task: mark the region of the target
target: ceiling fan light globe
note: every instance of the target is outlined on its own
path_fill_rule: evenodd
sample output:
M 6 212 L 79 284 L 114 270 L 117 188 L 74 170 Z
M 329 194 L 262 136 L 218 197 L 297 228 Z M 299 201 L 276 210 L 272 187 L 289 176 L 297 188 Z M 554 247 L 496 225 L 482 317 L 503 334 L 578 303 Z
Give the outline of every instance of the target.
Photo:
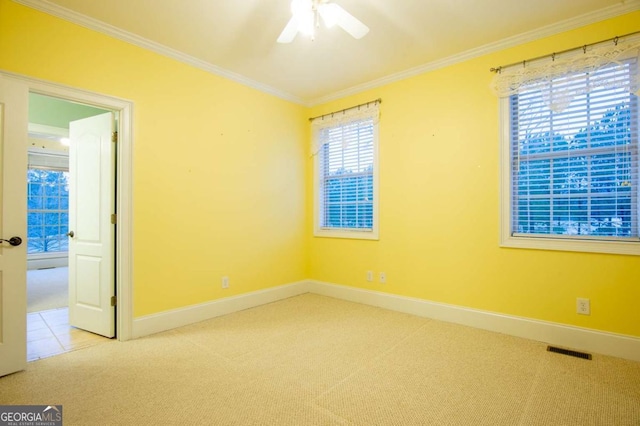
M 318 23 L 318 19 L 322 19 L 326 27 L 330 28 L 334 26 L 338 26 L 357 39 L 364 37 L 369 31 L 368 27 L 340 6 L 327 0 L 291 0 L 291 7 L 292 17 L 276 41 L 279 43 L 288 43 L 292 42 L 298 32 L 314 39 L 315 33 L 315 28 Z

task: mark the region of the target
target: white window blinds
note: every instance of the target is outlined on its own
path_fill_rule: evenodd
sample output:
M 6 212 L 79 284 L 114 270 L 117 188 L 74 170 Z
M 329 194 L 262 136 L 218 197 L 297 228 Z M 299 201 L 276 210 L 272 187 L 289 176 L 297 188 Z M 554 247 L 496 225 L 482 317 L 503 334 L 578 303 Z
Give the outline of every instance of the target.
M 638 64 L 635 58 L 613 66 L 601 68 L 593 72 L 574 72 L 553 78 L 550 82 L 552 93 L 569 92 L 577 94 L 566 107 L 559 111 L 551 110 L 544 91 L 523 86 L 510 98 L 511 166 L 511 235 L 546 236 L 569 236 L 573 238 L 638 240 L 638 98 L 627 89 L 638 78 Z M 592 88 L 594 78 L 600 82 L 626 80 L 627 84 L 601 85 Z
M 375 188 L 377 161 L 377 132 L 378 108 L 375 104 L 355 111 L 339 112 L 337 117 L 326 116 L 313 122 L 314 134 L 314 149 L 316 156 L 316 167 L 317 227 L 321 230 L 373 231 L 376 225 L 376 213 L 377 194 Z
M 54 154 L 47 154 L 36 152 L 29 151 L 28 156 L 28 168 L 38 168 L 58 170 L 68 171 L 69 167 L 69 158 L 67 153 L 61 153 L 60 155 Z

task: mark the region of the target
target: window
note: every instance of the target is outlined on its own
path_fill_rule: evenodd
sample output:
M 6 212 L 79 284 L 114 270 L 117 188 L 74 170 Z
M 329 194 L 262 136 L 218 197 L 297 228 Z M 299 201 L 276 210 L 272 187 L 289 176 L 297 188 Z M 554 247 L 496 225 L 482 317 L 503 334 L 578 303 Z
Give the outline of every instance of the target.
M 378 177 L 377 152 L 377 119 L 378 109 L 376 105 L 339 114 L 340 118 L 334 120 L 329 116 L 313 121 L 316 183 L 315 190 L 315 236 L 372 239 L 378 239 L 378 226 L 377 207 L 378 203 L 377 182 Z
M 68 171 L 40 167 L 33 164 L 32 159 L 36 156 L 30 155 L 30 165 L 27 173 L 28 193 L 27 220 L 28 254 L 36 254 L 56 252 L 64 252 L 68 250 L 68 211 L 69 207 L 68 180 Z
M 503 179 L 508 177 L 508 184 L 503 180 L 503 219 L 502 242 L 504 246 L 635 254 L 640 254 L 638 219 L 638 97 L 628 91 L 638 72 L 636 60 L 628 60 L 619 65 L 605 67 L 589 72 L 571 72 L 548 80 L 548 91 L 540 90 L 540 85 L 523 86 L 513 95 L 502 102 L 503 118 Z M 560 108 L 550 108 L 550 94 L 561 104 Z M 603 81 L 615 81 L 619 84 L 602 84 Z

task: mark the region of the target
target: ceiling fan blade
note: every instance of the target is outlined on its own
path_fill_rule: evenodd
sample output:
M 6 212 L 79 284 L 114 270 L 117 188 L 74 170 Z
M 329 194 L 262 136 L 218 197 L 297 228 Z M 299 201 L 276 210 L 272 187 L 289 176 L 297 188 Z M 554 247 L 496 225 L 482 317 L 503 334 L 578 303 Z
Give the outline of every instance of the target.
M 281 33 L 277 40 L 278 43 L 291 43 L 294 39 L 297 34 L 298 30 L 298 21 L 295 15 L 291 17 L 291 18 Z
M 335 17 L 335 22 L 342 28 L 352 36 L 357 39 L 364 37 L 369 32 L 369 28 L 359 20 L 349 13 L 342 7 L 334 3 L 326 4 L 327 8 L 331 7 L 331 12 Z
M 321 3 L 317 5 L 317 10 L 324 23 L 327 28 L 331 28 L 336 25 L 337 16 L 335 6 L 337 6 L 333 3 Z

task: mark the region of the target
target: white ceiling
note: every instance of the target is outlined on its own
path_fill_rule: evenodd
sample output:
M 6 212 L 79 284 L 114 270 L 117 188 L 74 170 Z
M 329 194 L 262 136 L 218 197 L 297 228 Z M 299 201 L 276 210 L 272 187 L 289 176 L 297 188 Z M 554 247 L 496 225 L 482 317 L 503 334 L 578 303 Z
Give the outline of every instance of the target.
M 102 30 L 129 40 L 159 48 L 168 47 L 191 62 L 291 100 L 310 105 L 353 92 L 370 84 L 389 80 L 438 61 L 497 44 L 502 40 L 522 38 L 533 31 L 543 29 L 548 34 L 630 11 L 640 9 L 640 0 L 537 0 L 533 1 L 497 0 L 333 0 L 370 27 L 370 33 L 357 41 L 339 28 L 319 28 L 314 42 L 298 35 L 292 44 L 277 44 L 276 39 L 290 18 L 290 0 L 14 0 L 80 22 L 89 17 L 83 24 L 96 28 L 103 22 Z

